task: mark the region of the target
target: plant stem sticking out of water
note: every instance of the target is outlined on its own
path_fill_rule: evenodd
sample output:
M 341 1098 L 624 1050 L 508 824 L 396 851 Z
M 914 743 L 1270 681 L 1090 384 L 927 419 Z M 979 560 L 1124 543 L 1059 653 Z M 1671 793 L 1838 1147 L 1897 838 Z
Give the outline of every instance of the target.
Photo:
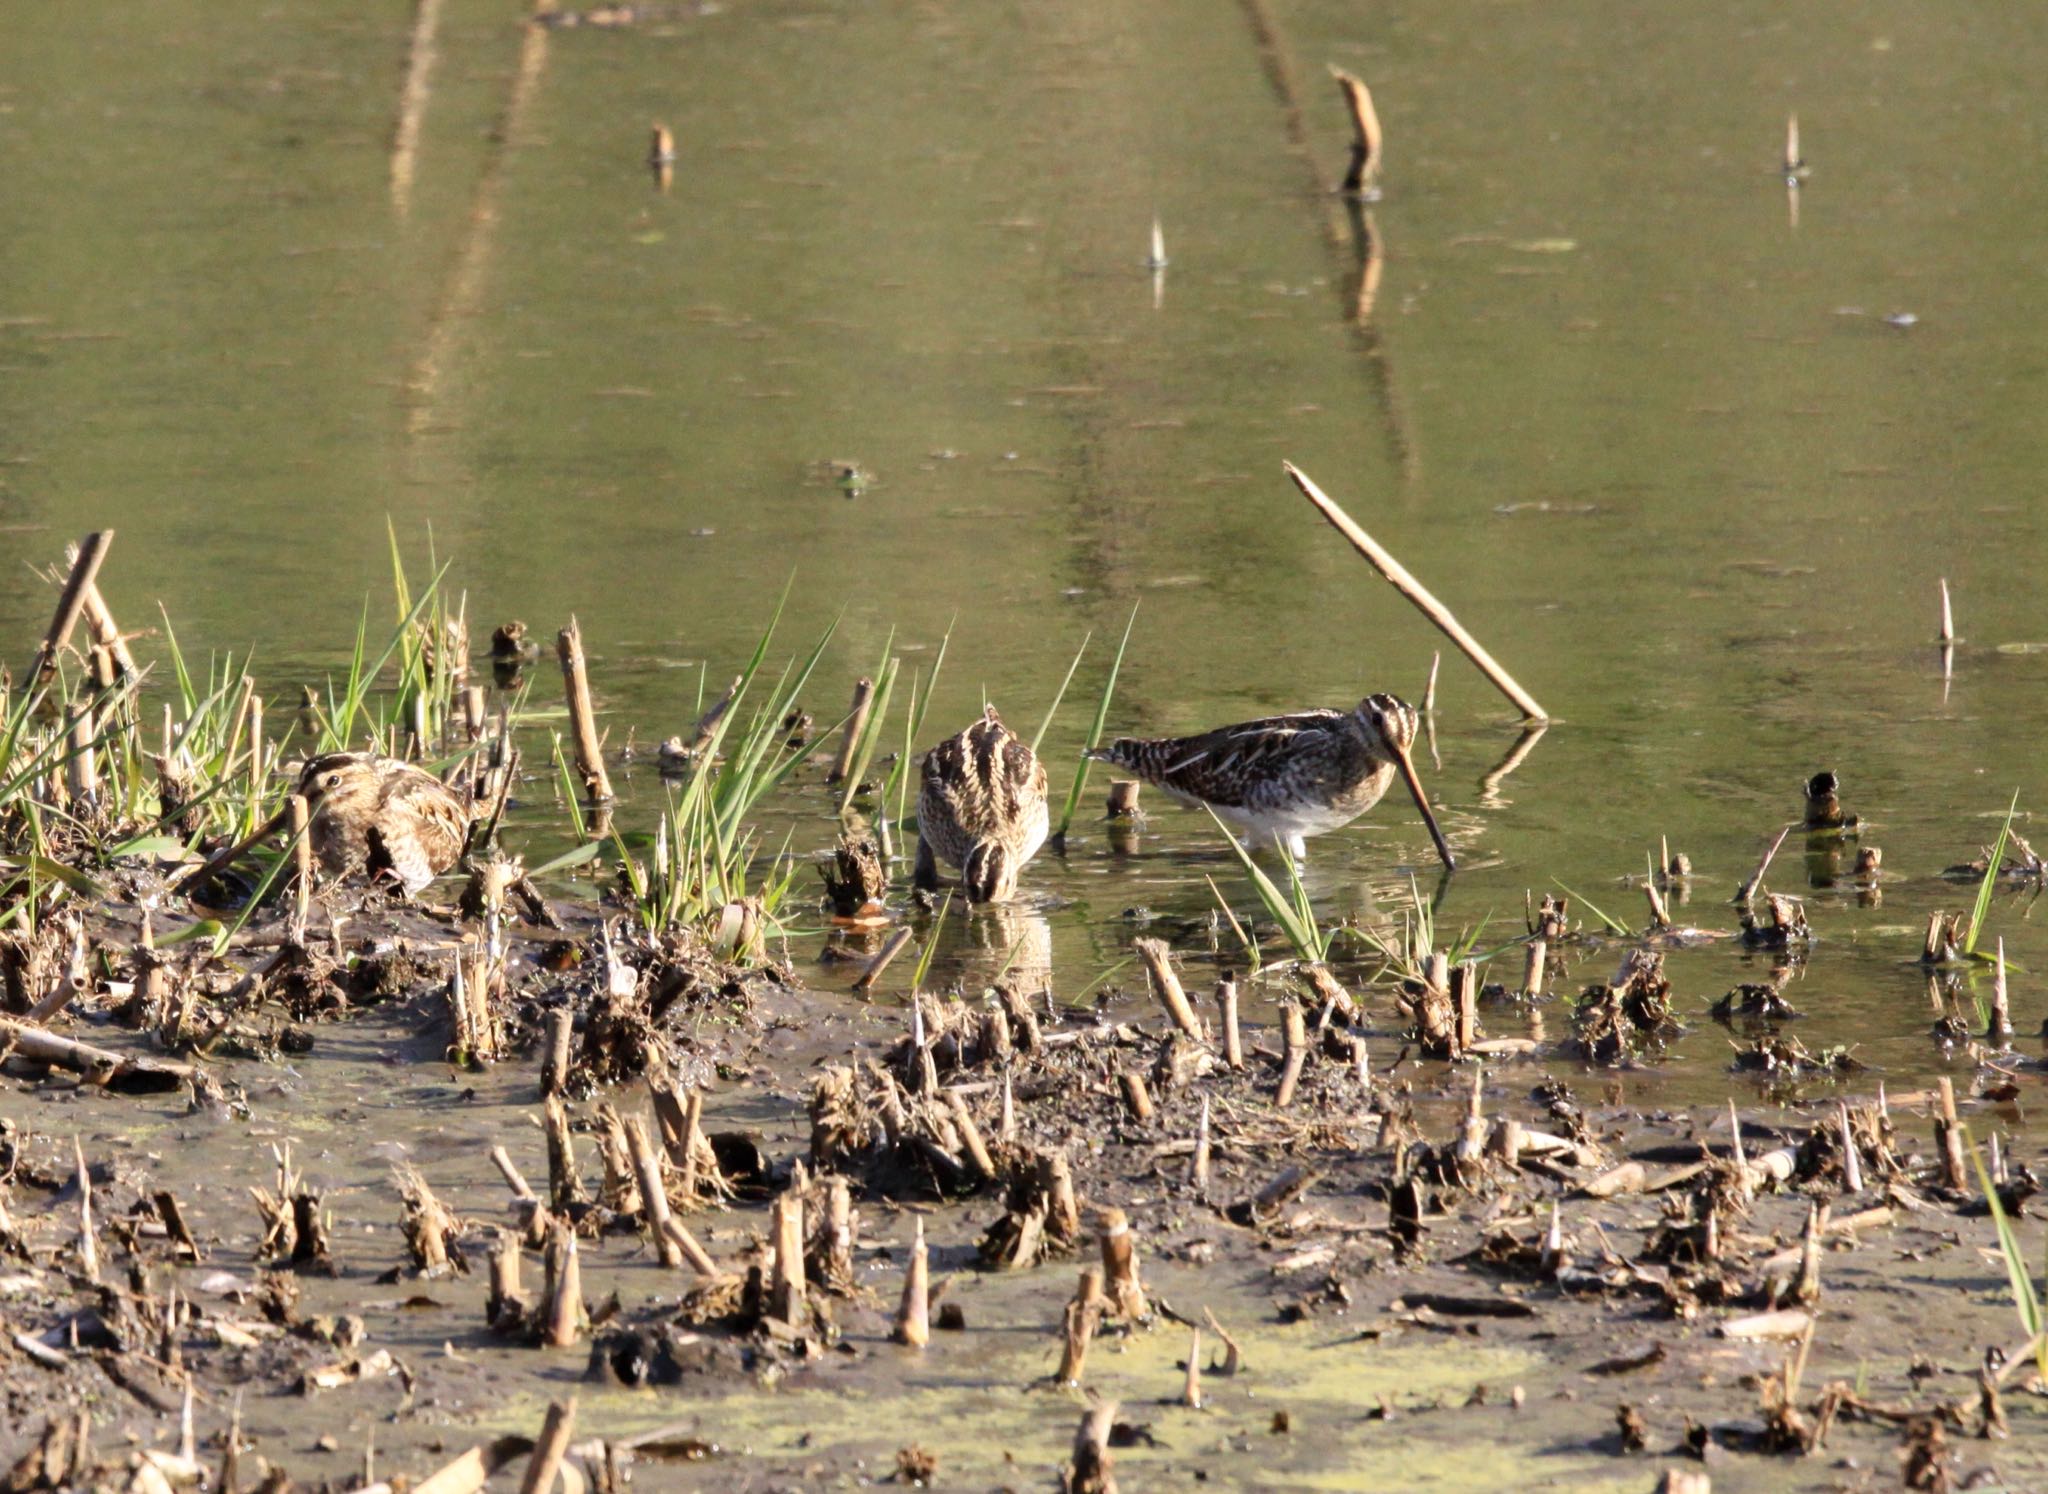
M 1081 753 L 1060 822 L 1050 841 L 1055 850 L 1064 850 L 1068 830 L 1087 781 L 1090 763 L 1089 755 L 1100 745 L 1116 683 L 1138 612 L 1138 606 L 1134 603 L 1107 676 L 1087 740 Z

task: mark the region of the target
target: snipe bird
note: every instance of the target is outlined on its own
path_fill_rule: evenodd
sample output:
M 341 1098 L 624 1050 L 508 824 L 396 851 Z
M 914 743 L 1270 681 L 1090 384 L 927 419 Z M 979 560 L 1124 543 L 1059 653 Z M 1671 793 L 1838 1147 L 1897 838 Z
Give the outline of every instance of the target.
M 308 800 L 310 842 L 324 870 L 340 877 L 359 870 L 392 878 L 411 896 L 454 865 L 464 851 L 473 819 L 464 801 L 434 776 L 409 763 L 368 753 L 342 752 L 318 756 L 304 765 L 298 791 Z
M 1127 770 L 1182 803 L 1207 805 L 1251 845 L 1270 842 L 1284 846 L 1297 861 L 1305 857 L 1305 838 L 1339 829 L 1376 805 L 1398 772 L 1411 793 L 1446 868 L 1455 868 L 1454 857 L 1435 819 L 1410 754 L 1420 717 L 1412 707 L 1392 695 L 1374 694 L 1350 710 L 1318 709 L 1231 725 L 1190 737 L 1155 739 L 1120 738 L 1090 756 Z
M 938 861 L 961 867 L 963 890 L 971 903 L 1003 902 L 1014 895 L 1020 870 L 1044 844 L 1048 833 L 1047 776 L 1032 747 L 1004 727 L 994 706 L 987 706 L 981 720 L 931 749 L 923 763 L 919 807 L 919 847 L 915 877 L 918 887 L 934 890 L 939 884 Z

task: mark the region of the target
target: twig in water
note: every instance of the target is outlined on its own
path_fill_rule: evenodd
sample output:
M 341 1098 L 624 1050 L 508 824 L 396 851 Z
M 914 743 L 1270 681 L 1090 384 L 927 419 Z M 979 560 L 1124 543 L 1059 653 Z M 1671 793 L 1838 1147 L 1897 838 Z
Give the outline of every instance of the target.
M 1445 634 L 1530 721 L 1548 721 L 1548 713 L 1508 674 L 1435 596 L 1408 572 L 1393 555 L 1370 536 L 1292 462 L 1282 462 L 1286 474 L 1332 526 L 1337 529 L 1370 564 Z

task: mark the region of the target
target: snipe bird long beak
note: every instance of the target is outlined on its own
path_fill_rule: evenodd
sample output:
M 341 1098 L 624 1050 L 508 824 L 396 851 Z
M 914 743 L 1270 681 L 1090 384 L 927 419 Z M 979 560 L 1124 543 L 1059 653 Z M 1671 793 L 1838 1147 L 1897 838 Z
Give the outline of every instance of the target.
M 1455 859 L 1429 805 L 1423 786 L 1407 749 L 1389 740 L 1397 764 L 1414 801 L 1427 827 L 1446 870 L 1455 870 Z

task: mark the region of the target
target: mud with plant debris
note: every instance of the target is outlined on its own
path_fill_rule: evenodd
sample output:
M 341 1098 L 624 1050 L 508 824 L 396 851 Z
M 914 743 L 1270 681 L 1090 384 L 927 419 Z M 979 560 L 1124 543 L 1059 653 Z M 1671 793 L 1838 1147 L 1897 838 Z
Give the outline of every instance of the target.
M 1090 1403 L 1110 1399 L 1109 1476 L 1129 1486 L 1649 1488 L 1663 1469 L 1705 1472 L 1719 1488 L 2040 1487 L 2048 1478 L 2040 1394 L 1974 1169 L 1955 1175 L 1938 1093 L 1888 1096 L 1848 1083 L 1757 1117 L 1632 1107 L 1606 1075 L 1654 1040 L 1670 992 L 1658 951 L 1630 948 L 1610 984 L 1536 1001 L 1432 971 L 1369 985 L 1362 969 L 1301 969 L 1247 1004 L 1234 1041 L 1204 963 L 1171 961 L 1078 1005 L 1010 976 L 978 989 L 865 999 L 806 989 L 789 968 L 728 966 L 687 938 L 647 939 L 588 905 L 549 904 L 557 929 L 508 920 L 486 989 L 501 1056 L 464 1063 L 449 962 L 474 954 L 479 922 L 341 887 L 322 894 L 301 940 L 287 915 L 251 920 L 232 953 L 141 955 L 121 902 L 81 919 L 91 960 L 62 1032 L 164 1072 L 49 1067 L 18 1045 L 6 1064 L 1 1295 L 8 1487 L 477 1487 L 490 1467 L 518 1475 L 549 1403 L 574 1406 L 570 1468 L 592 1487 L 1055 1487 Z M 2010 1057 L 1954 1098 L 1962 1117 L 2008 1114 L 2036 1066 Z M 1543 915 L 1550 959 L 1613 960 L 1552 903 Z M 2024 1214 L 2034 1176 L 2010 1156 L 1997 1186 L 2007 1214 Z M 154 904 L 157 943 L 178 924 L 146 873 L 117 896 Z M 652 1162 L 672 1223 L 651 1236 L 640 1182 Z M 908 1314 L 902 1293 L 920 1238 L 931 1300 Z M 802 1272 L 776 1261 L 776 1229 L 802 1231 Z M 571 1021 L 565 1071 L 548 1041 L 554 1012 Z M 15 943 L 17 965 L 62 970 L 64 959 Z

